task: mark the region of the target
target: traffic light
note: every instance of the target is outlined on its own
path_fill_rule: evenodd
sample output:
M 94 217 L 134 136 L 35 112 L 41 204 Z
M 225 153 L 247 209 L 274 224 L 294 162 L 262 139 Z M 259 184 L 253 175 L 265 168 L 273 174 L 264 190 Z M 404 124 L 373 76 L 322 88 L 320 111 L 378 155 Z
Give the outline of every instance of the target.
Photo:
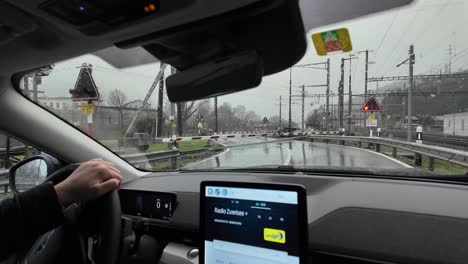
M 363 105 L 361 110 L 364 112 L 380 112 L 382 108 L 377 100 L 374 96 L 370 96 L 372 97 L 369 97 L 364 105 Z
M 100 96 L 95 83 L 91 74 L 91 69 L 86 67 L 82 67 L 80 71 L 77 81 L 74 88 L 69 91 L 72 96 L 72 100 L 76 101 L 80 101 L 99 100 Z

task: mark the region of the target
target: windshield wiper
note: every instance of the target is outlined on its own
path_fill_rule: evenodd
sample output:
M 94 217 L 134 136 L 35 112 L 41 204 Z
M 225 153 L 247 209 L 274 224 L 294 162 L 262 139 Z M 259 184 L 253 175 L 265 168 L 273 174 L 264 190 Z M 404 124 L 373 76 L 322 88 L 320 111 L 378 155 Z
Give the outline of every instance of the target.
M 268 165 L 266 166 L 256 166 L 241 168 L 226 168 L 222 167 L 214 169 L 216 170 L 222 170 L 245 171 L 259 172 L 263 171 L 274 172 L 278 172 L 285 173 L 283 172 L 297 173 L 301 172 L 305 174 L 310 173 L 341 174 L 352 175 L 376 175 L 399 176 L 425 177 L 426 176 L 440 176 L 439 174 L 432 172 L 420 169 L 413 168 L 391 169 L 384 169 L 372 168 L 372 169 L 361 167 L 339 167 L 317 166 L 297 167 L 289 165 Z
M 229 171 L 238 172 L 261 173 L 275 173 L 282 174 L 286 173 L 293 174 L 318 175 L 330 176 L 357 177 L 375 177 L 386 178 L 418 180 L 427 180 L 462 183 L 468 183 L 468 175 L 442 175 L 438 173 L 421 169 L 415 168 L 387 169 L 381 169 L 375 168 L 375 169 L 351 167 L 339 167 L 333 168 L 321 166 L 297 167 L 289 165 L 267 165 L 265 166 L 256 166 L 240 168 L 232 167 L 222 167 L 204 170 L 194 170 L 197 171 Z M 185 172 L 189 172 L 189 170 L 185 170 Z

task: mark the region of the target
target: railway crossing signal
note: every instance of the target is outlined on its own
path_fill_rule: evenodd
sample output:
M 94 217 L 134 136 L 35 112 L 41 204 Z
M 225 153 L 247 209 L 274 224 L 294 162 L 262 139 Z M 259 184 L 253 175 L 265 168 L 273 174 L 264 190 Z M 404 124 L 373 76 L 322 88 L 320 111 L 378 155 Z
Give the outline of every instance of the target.
M 92 101 L 99 100 L 100 96 L 96 85 L 92 76 L 92 72 L 91 65 L 82 64 L 84 65 L 81 67 L 79 75 L 74 88 L 69 91 L 72 96 L 72 101 Z
M 361 110 L 364 112 L 381 112 L 382 110 L 382 108 L 377 100 L 374 96 L 370 96 L 366 101 L 366 103 L 362 106 Z
M 94 106 L 93 101 L 99 100 L 100 96 L 96 85 L 92 76 L 92 65 L 90 64 L 83 63 L 81 67 L 79 67 L 80 71 L 76 82 L 74 88 L 69 90 L 73 101 L 85 101 L 88 103 L 82 105 L 82 111 L 87 117 L 87 132 L 88 136 L 93 137 L 93 120 Z

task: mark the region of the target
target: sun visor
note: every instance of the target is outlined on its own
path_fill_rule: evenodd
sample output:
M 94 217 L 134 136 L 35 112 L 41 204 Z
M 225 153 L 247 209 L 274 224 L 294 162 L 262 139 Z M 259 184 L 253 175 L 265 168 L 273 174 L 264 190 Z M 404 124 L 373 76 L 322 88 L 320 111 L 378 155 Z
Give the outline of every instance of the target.
M 114 46 L 92 53 L 92 54 L 102 59 L 116 68 L 125 68 L 137 66 L 159 62 L 160 61 L 142 47 L 138 47 L 126 49 L 121 49 Z

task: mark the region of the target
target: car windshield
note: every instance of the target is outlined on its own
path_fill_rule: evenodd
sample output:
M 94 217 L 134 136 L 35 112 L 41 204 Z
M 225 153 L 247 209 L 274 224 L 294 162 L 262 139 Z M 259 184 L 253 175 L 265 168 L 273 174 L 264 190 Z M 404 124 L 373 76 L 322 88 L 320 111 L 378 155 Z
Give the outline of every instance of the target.
M 337 170 L 360 169 L 411 170 L 410 174 L 417 176 L 422 172 L 414 168 L 446 174 L 467 174 L 468 126 L 468 37 L 463 27 L 468 23 L 468 2 L 453 0 L 439 1 L 427 0 L 374 15 L 307 31 L 308 50 L 302 60 L 289 69 L 263 78 L 261 85 L 247 91 L 191 102 L 171 104 L 165 90 L 165 79 L 176 71 L 170 65 L 166 68 L 142 48 L 119 51 L 137 54 L 147 59 L 143 64 L 130 67 L 116 67 L 118 60 L 123 65 L 137 56 L 114 57 L 112 62 L 102 56 L 89 54 L 43 67 L 23 76 L 19 88 L 23 94 L 101 143 L 139 169 L 154 171 L 182 169 L 189 170 L 254 168 L 286 166 L 297 169 L 326 168 Z M 353 50 L 319 56 L 312 36 L 317 33 L 328 52 L 338 45 L 343 29 L 347 29 Z

